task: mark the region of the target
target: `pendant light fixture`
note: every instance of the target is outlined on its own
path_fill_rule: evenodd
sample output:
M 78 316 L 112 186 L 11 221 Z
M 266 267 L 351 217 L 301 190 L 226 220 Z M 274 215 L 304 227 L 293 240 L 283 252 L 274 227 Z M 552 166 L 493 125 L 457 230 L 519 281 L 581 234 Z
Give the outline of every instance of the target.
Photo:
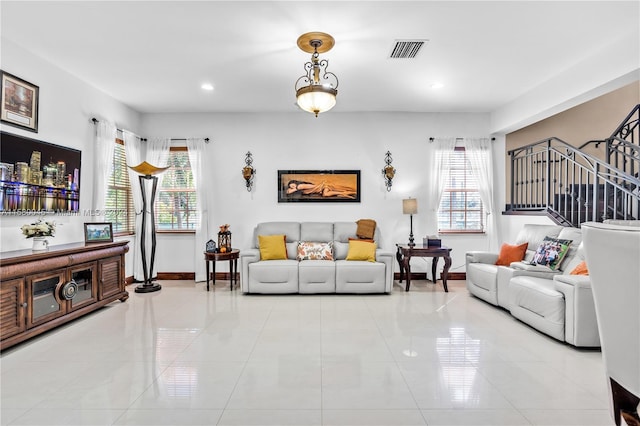
M 305 52 L 311 53 L 311 61 L 304 64 L 306 74 L 298 78 L 295 84 L 297 103 L 300 108 L 306 111 L 314 113 L 317 118 L 319 113 L 325 112 L 335 107 L 338 83 L 338 77 L 333 73 L 327 71 L 328 63 L 326 59 L 319 60 L 319 54 L 327 52 L 334 46 L 335 42 L 334 38 L 330 35 L 322 32 L 310 32 L 302 35 L 298 38 L 297 43 L 298 47 Z

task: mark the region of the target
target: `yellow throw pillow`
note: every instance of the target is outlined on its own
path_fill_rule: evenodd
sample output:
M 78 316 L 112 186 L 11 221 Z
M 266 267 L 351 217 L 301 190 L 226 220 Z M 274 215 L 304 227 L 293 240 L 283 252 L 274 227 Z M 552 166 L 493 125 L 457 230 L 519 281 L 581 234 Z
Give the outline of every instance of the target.
M 354 260 L 374 262 L 376 261 L 375 255 L 377 244 L 372 242 L 368 242 L 356 240 L 349 240 L 349 248 L 346 260 Z
M 286 236 L 282 234 L 277 235 L 259 235 L 258 237 L 261 260 L 287 260 L 286 240 Z

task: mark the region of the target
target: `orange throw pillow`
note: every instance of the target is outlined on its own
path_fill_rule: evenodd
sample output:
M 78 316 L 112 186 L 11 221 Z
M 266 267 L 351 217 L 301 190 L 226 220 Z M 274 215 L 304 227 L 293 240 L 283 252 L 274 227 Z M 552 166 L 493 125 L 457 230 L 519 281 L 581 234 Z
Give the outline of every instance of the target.
M 577 265 L 570 273 L 570 275 L 589 275 L 589 272 L 586 263 L 586 261 L 583 261 Z
M 528 245 L 526 242 L 520 245 L 511 245 L 504 243 L 502 244 L 498 258 L 495 264 L 497 265 L 508 266 L 513 262 L 518 262 L 523 260 L 525 256 Z

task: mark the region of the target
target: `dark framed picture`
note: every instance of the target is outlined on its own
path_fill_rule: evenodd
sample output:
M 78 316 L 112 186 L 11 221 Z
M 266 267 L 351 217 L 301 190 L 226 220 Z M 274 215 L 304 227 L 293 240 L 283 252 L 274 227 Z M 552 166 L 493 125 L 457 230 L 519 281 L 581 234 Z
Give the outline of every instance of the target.
M 23 211 L 36 212 L 44 214 L 53 214 L 79 211 L 81 152 L 82 151 L 0 131 L 0 211 Z
M 2 122 L 38 133 L 38 105 L 39 87 L 4 71 L 0 70 L 2 83 L 1 92 L 0 118 Z
M 113 242 L 113 237 L 112 222 L 104 222 L 102 223 L 84 223 L 84 227 L 85 243 L 106 242 Z
M 278 170 L 278 202 L 361 202 L 360 170 Z

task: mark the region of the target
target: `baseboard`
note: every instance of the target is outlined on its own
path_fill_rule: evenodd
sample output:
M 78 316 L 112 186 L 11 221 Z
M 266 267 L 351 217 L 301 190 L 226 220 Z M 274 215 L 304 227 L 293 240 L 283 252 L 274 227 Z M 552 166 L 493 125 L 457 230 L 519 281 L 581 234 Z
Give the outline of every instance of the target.
M 195 280 L 195 273 L 191 272 L 161 272 L 157 274 L 157 280 Z M 466 273 L 462 272 L 448 272 L 448 279 L 453 280 L 466 280 Z M 214 275 L 216 280 L 230 280 L 230 272 L 218 272 Z M 421 272 L 419 273 L 411 273 L 411 280 L 423 280 L 427 279 L 427 272 Z M 131 276 L 126 278 L 125 283 L 128 285 L 134 282 L 133 276 Z M 399 280 L 400 275 L 398 271 L 394 275 L 394 280 Z
M 195 272 L 160 272 L 156 275 L 158 280 L 195 280 Z M 219 280 L 230 280 L 230 272 L 216 272 L 215 277 L 216 281 Z
M 466 280 L 466 272 L 448 272 L 448 280 Z M 416 273 L 412 272 L 411 275 L 411 280 L 422 280 L 431 279 L 430 274 L 428 279 L 427 277 L 427 273 L 425 272 Z M 394 280 L 399 280 L 400 276 L 400 272 L 394 272 Z M 442 279 L 439 275 L 437 279 Z

